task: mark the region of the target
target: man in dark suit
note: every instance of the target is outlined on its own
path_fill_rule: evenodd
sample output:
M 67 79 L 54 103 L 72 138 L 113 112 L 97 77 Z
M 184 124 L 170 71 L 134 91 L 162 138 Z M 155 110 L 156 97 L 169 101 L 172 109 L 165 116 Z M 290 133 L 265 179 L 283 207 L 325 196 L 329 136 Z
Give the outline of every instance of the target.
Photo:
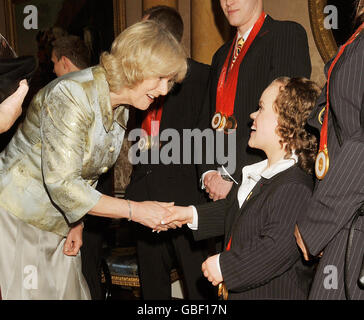
M 183 164 L 183 153 L 182 144 L 183 130 L 199 127 L 200 117 L 205 114 L 202 109 L 204 97 L 208 82 L 209 66 L 188 59 L 189 70 L 186 78 L 180 85 L 176 85 L 168 95 L 147 111 L 142 122 L 142 128 L 146 128 L 151 125 L 151 119 L 160 121 L 159 133 L 170 128 L 178 131 L 181 144 L 179 164 L 139 164 L 134 166 L 131 181 L 126 191 L 126 198 L 138 201 L 154 200 L 185 205 L 192 203 L 197 204 L 206 202 L 206 198 L 199 188 L 196 166 L 192 164 Z M 135 226 L 135 232 L 137 244 L 138 264 L 142 295 L 146 300 L 157 299 L 162 300 L 171 299 L 171 288 L 170 273 L 176 262 L 182 274 L 185 299 L 208 299 L 209 289 L 208 283 L 204 278 L 201 271 L 201 265 L 207 255 L 206 242 L 194 242 L 191 231 L 186 228 L 175 230 L 170 233 L 152 233 L 150 229 L 140 226 Z M 183 32 L 183 22 L 178 12 L 171 8 L 162 6 L 157 6 L 145 12 L 144 17 L 161 23 L 181 42 Z M 166 142 L 162 143 L 156 147 L 158 155 Z M 146 149 L 140 152 L 146 152 L 150 156 L 155 150 Z
M 227 118 L 225 129 L 234 129 L 236 122 L 236 144 L 234 144 L 236 155 L 228 149 L 229 161 L 224 163 L 215 159 L 216 164 L 199 166 L 199 171 L 203 184 L 211 199 L 216 200 L 225 198 L 231 189 L 233 182 L 237 183 L 241 177 L 241 168 L 263 159 L 264 155 L 247 147 L 249 136 L 249 115 L 257 109 L 259 98 L 265 88 L 275 79 L 281 76 L 310 78 L 311 66 L 306 32 L 298 23 L 286 21 L 277 21 L 263 13 L 263 0 L 220 0 L 222 9 L 231 26 L 237 27 L 237 36 L 232 40 L 224 44 L 215 54 L 212 60 L 208 92 L 205 103 L 210 109 L 210 113 L 206 118 L 205 128 L 211 128 L 211 121 L 218 111 Z M 227 149 L 228 134 L 225 134 L 225 153 Z M 230 108 L 225 103 L 231 99 Z M 219 170 L 222 164 L 227 170 Z M 235 74 L 237 83 L 233 82 Z M 227 77 L 223 76 L 225 70 Z M 244 44 L 240 47 L 242 40 Z M 224 129 L 221 125 L 219 129 Z

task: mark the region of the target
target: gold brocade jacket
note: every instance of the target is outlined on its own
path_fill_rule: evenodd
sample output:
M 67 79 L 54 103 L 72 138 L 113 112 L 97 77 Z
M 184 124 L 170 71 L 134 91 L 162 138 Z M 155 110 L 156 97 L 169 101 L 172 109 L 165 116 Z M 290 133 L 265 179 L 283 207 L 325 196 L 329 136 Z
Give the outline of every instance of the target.
M 99 176 L 110 168 L 116 161 L 120 151 L 125 132 L 129 111 L 127 107 L 121 105 L 113 111 L 110 104 L 109 87 L 105 77 L 105 71 L 100 65 L 56 79 L 39 91 L 30 104 L 25 120 L 7 147 L 0 155 L 0 206 L 23 221 L 43 230 L 66 236 L 72 223 L 77 222 L 98 202 L 101 195 L 95 188 Z

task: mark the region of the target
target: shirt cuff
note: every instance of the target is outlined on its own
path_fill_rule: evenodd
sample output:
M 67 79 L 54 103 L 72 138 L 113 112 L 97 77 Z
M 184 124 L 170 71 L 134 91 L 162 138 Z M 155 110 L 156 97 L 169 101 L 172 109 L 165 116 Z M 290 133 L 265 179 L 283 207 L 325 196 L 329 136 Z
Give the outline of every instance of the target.
M 220 258 L 220 254 L 219 253 L 216 260 L 217 262 L 217 268 L 222 278 L 222 274 L 220 266 L 220 260 L 219 262 Z
M 209 170 L 202 174 L 201 179 L 201 189 L 204 190 L 205 188 L 204 181 L 205 175 L 211 172 L 215 172 L 218 170 Z
M 187 224 L 187 225 L 190 229 L 195 231 L 198 230 L 198 215 L 196 207 L 192 206 L 190 206 L 193 210 L 193 219 L 192 224 Z

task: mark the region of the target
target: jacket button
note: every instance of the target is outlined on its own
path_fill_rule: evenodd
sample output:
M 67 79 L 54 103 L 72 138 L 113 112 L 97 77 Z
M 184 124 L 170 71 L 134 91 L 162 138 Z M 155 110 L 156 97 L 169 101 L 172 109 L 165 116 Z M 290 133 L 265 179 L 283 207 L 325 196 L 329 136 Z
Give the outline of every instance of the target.
M 103 167 L 101 171 L 103 172 L 101 173 L 106 173 L 108 171 L 108 167 Z
M 112 153 L 116 150 L 115 149 L 114 147 L 110 147 L 109 152 Z
M 110 128 L 111 131 L 115 130 L 114 129 L 114 124 L 112 124 Z

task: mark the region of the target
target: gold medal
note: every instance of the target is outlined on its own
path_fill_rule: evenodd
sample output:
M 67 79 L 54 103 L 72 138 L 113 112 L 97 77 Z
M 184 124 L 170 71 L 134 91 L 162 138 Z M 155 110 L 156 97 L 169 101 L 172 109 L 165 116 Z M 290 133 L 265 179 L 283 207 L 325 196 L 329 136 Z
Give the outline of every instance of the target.
M 223 282 L 219 284 L 218 289 L 218 296 L 222 298 L 223 300 L 227 300 L 228 298 L 228 291 L 226 287 L 224 282 Z
M 224 128 L 224 132 L 227 134 L 231 133 L 231 131 L 229 133 L 229 130 L 234 130 L 237 128 L 237 121 L 235 117 L 233 116 L 235 115 L 232 115 L 228 117 Z
M 211 124 L 211 125 L 214 130 L 218 130 L 221 126 L 221 124 L 223 116 L 220 112 L 216 112 L 212 119 Z
M 328 171 L 329 167 L 329 157 L 327 148 L 325 148 L 325 149 L 319 152 L 316 159 L 315 166 L 315 172 L 317 179 L 321 180 L 324 178 Z
M 151 146 L 151 141 L 150 136 L 145 136 L 141 138 L 138 143 L 138 147 L 141 151 L 145 151 L 149 149 Z

